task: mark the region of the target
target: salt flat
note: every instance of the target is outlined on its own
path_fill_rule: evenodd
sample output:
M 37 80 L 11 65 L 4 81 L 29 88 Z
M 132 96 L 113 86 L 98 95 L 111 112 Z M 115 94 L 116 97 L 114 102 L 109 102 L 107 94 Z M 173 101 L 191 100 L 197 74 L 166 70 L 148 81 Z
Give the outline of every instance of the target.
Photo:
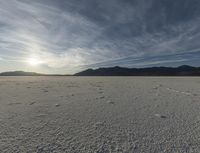
M 54 153 L 91 153 L 95 152 L 100 153 L 114 152 L 133 153 L 160 153 L 165 152 L 190 153 L 196 153 L 200 152 L 200 78 L 196 77 L 0 77 L 0 153 L 24 153 L 28 152 L 47 153 L 53 152 Z

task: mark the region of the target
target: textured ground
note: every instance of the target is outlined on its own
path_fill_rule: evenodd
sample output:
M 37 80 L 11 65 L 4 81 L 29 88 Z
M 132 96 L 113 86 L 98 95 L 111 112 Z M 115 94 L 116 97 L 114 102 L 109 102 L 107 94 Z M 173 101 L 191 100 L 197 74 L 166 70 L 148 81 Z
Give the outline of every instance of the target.
M 164 152 L 191 153 L 196 153 L 200 152 L 200 78 L 186 77 L 119 77 L 0 77 L 0 153 L 24 153 L 28 152 L 47 153 L 88 153 L 105 153 L 109 152 L 118 153 L 160 153 Z

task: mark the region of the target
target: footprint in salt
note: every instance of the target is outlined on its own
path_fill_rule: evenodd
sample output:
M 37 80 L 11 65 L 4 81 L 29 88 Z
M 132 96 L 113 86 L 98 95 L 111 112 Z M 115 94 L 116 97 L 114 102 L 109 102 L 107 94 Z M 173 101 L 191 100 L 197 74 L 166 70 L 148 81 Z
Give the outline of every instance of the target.
M 56 107 L 59 107 L 61 105 L 59 104 L 55 104 Z
M 97 92 L 100 94 L 101 94 L 105 93 L 102 91 Z
M 104 99 L 105 97 L 106 96 L 102 96 L 98 99 Z
M 167 116 L 159 114 L 155 114 L 156 117 L 163 118 L 163 119 L 167 118 Z
M 112 101 L 108 100 L 107 103 L 110 104 L 114 105 L 115 103 Z
M 31 105 L 32 105 L 36 103 L 35 101 L 30 103 L 28 104 Z
M 12 106 L 13 105 L 19 105 L 23 103 L 17 102 L 15 103 L 9 103 L 8 105 Z
M 44 89 L 44 90 L 42 91 L 46 93 L 50 91 Z

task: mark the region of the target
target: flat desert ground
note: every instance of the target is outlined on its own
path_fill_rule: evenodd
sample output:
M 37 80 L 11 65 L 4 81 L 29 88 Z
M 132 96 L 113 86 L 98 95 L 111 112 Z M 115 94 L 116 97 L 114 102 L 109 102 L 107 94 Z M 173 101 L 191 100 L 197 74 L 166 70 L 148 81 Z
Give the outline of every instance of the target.
M 0 77 L 0 152 L 5 153 L 96 153 L 161 153 L 165 152 L 170 153 L 200 153 L 200 77 Z

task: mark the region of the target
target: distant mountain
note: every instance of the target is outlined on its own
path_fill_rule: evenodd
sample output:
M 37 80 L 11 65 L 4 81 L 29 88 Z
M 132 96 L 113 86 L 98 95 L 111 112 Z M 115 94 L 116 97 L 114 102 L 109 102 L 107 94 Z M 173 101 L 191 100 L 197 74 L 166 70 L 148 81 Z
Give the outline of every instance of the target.
M 127 68 L 121 67 L 115 66 L 117 67 L 104 68 L 92 69 L 88 69 L 86 70 L 75 74 L 75 76 L 200 76 L 200 67 L 194 67 L 186 65 L 183 65 L 175 68 L 171 67 L 159 67 L 141 68 Z
M 9 71 L 11 72 L 6 72 L 0 73 L 0 76 L 70 76 L 72 75 L 64 74 L 66 75 L 56 74 L 45 74 L 32 72 L 18 71 Z
M 45 74 L 41 74 L 33 72 L 29 72 L 19 71 L 12 71 L 10 72 L 6 72 L 0 73 L 0 76 L 45 76 Z
M 186 65 L 183 65 L 175 68 L 171 67 L 160 67 L 140 68 L 128 68 L 116 66 L 116 67 L 103 68 L 93 69 L 88 69 L 84 71 L 74 74 L 74 76 L 200 76 L 200 67 L 194 67 Z M 0 73 L 0 76 L 72 76 L 70 75 L 62 75 L 54 74 L 48 75 L 50 74 L 44 74 L 32 72 L 16 71 L 12 71 L 10 72 L 6 72 Z

